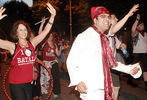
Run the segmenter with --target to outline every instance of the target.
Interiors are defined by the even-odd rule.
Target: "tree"
[[[89,0],[73,0],[71,1],[72,5],[71,7],[72,11],[72,23],[73,29],[72,27],[73,31],[73,35],[74,35],[73,37],[77,35],[78,33],[82,31],[88,26],[91,24],[90,18],[90,14],[89,14],[90,12],[89,5],[87,1]],[[69,2],[67,2],[66,6],[67,7],[63,10],[66,11],[68,16],[70,17],[69,14]]]
[[[42,19],[40,18],[46,15],[47,16],[48,16],[48,12],[46,8],[46,3],[47,1],[51,3],[57,11],[61,9],[59,9],[59,5],[60,5],[63,3],[58,0],[39,0],[36,2],[34,2],[34,4],[31,9],[32,9],[33,14],[33,18],[37,19],[38,20]]]
[[[8,16],[4,18],[4,19],[0,21],[0,27],[2,28],[6,35],[7,33],[8,37],[13,23],[17,20],[24,20],[29,23],[31,23],[32,19],[32,17],[30,16],[32,13],[27,4],[26,4],[22,2],[10,1],[12,2],[6,2],[4,5],[4,6],[6,9],[5,13],[8,15]],[[8,39],[10,39],[9,37]]]
[[[59,22],[62,22],[60,20],[61,18],[60,13],[61,11],[60,6],[61,6],[63,2],[61,2],[58,0],[39,0],[35,2],[34,3],[34,4],[31,9],[32,9],[32,16],[35,22],[34,23],[38,22],[39,21],[40,21],[43,16],[47,17],[51,16],[50,15],[47,9],[46,8],[46,2],[50,2],[54,7],[56,9],[57,13],[54,24],[52,30],[58,32],[63,31],[64,28],[62,27],[66,25],[61,25],[63,24]],[[38,29],[40,24],[39,24],[34,27],[38,27],[35,29]]]

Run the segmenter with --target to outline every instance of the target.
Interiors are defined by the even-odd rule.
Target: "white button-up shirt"
[[[69,53],[67,60],[67,68],[69,73],[70,79],[70,85],[68,86],[73,86],[78,84],[79,82],[83,81],[86,85],[88,89],[87,91],[93,91],[97,89],[104,89],[104,75],[103,71],[102,54],[101,44],[100,35],[91,27],[90,26],[87,30],[82,33],[78,35],[73,44]],[[134,68],[134,66],[128,65],[127,66],[118,62],[118,66],[113,68],[116,70],[118,70],[127,73],[129,73],[132,68]],[[137,75],[138,73],[138,76],[135,76],[136,78],[140,76],[141,75],[141,71],[134,75]],[[138,67],[140,67],[139,65]]]
[[[108,32],[107,36],[109,40],[110,44],[110,46],[114,55],[115,58],[116,54],[116,49],[120,49],[119,48],[121,44],[121,41],[119,41],[116,35],[112,35],[109,33]],[[115,42],[115,43],[114,44],[114,42]]]
[[[140,33],[136,33],[138,34],[138,39],[137,44],[133,46],[133,53],[147,53],[147,32],[144,32],[144,38]]]

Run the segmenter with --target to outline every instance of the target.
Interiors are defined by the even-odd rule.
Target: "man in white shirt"
[[[118,62],[114,59],[113,54],[110,48],[108,39],[104,32],[109,29],[110,23],[110,14],[108,10],[104,7],[92,7],[91,12],[91,17],[93,21],[93,26],[88,28],[82,33],[78,35],[73,44],[68,56],[67,61],[67,68],[69,73],[70,79],[70,85],[68,86],[76,86],[76,88],[80,93],[80,98],[83,100],[113,100],[114,96],[113,91],[113,87],[110,70],[110,67],[113,67],[113,69],[127,73],[131,74],[134,78],[139,78],[142,72],[139,64],[138,63],[133,65],[125,65]]]

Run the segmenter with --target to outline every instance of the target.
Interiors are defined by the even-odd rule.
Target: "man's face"
[[[111,24],[113,25],[117,23],[118,21],[117,17],[113,14],[111,16]]]
[[[101,14],[96,18],[94,20],[94,25],[103,33],[107,30],[109,29],[110,25],[110,18],[111,18],[109,14]]]
[[[139,30],[143,31],[144,29],[144,23],[142,23],[138,25],[137,28]]]

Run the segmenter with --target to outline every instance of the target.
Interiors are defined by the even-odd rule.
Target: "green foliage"
[[[59,9],[59,5],[60,5],[63,3],[58,0],[37,0],[39,1],[35,2],[31,9],[32,9],[33,14],[32,14],[34,19],[38,20],[42,19],[40,18],[44,16],[49,16],[48,10],[46,8],[46,3],[48,2],[52,4],[57,11],[61,10]]]

